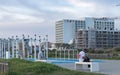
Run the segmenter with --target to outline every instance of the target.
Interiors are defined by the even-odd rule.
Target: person
[[[40,59],[44,58],[43,57],[42,51],[40,50],[38,54],[39,58]]]
[[[82,50],[78,55],[79,59],[79,62],[90,62],[90,59],[86,54],[88,50],[86,49]],[[88,65],[88,68],[90,68],[90,65]]]
[[[78,53],[79,62],[90,62],[90,60],[88,56],[86,55],[87,51],[87,49],[83,49],[85,50],[80,51],[79,55]]]

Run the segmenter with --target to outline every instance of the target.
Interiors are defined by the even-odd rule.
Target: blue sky
[[[79,19],[85,17],[120,17],[120,6],[115,6],[118,4],[120,4],[120,1],[118,0],[0,0],[0,37],[2,38],[7,37],[11,37],[12,35],[17,36],[15,35],[22,36],[22,34],[29,35],[30,35],[32,38],[34,34],[41,35],[39,36],[43,37],[47,34],[49,36],[49,40],[52,42],[55,42],[55,21],[63,19]],[[118,28],[118,24],[117,22],[116,28]],[[119,22],[120,20],[120,19],[118,20]]]

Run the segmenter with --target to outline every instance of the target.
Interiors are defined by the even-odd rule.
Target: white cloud
[[[69,0],[67,1],[73,5],[73,6],[80,7],[90,7],[88,8],[93,7],[95,6],[94,3],[82,2],[84,1],[76,0]]]
[[[32,15],[38,13],[31,10],[24,8],[11,7],[1,6],[0,15],[0,25],[4,25],[2,26],[7,25],[13,25],[17,24],[32,23],[39,23],[44,22],[44,19],[42,17],[38,16],[34,16]]]
[[[51,12],[52,11],[63,13],[76,13],[77,11],[72,8],[68,7],[64,7],[66,6],[62,7],[58,6],[56,7],[52,6],[54,7],[48,8]]]
[[[41,16],[43,13],[37,11],[26,7],[21,5],[22,6],[6,6],[0,5],[0,9],[4,11],[6,11],[10,13],[17,13],[26,14],[30,14],[39,13]],[[12,10],[11,11],[11,9],[12,9]]]
[[[0,19],[0,25],[11,25],[18,24],[31,23],[40,23],[44,22],[44,19],[42,18],[29,15],[17,14],[18,13],[14,14],[8,13],[10,14],[2,14],[1,19],[0,17],[1,21]],[[6,16],[8,17],[5,17]]]

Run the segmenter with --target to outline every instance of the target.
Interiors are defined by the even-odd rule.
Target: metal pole
[[[27,48],[27,57],[29,60],[29,55],[30,51],[28,47]],[[28,42],[29,40],[29,34],[28,36]],[[28,44],[27,46],[29,46]]]
[[[14,36],[12,36],[12,41],[11,39],[12,43],[12,58],[14,58]]]
[[[2,53],[3,53],[2,57],[4,58],[4,40],[3,38],[2,45]]]
[[[74,48],[73,50],[73,60],[74,58]]]
[[[32,57],[32,46],[33,46],[32,42],[32,38],[30,39],[31,43],[31,49],[30,47],[31,51],[31,59]]]
[[[8,58],[10,58],[10,38],[8,38],[8,54],[9,54]]]
[[[56,58],[57,60],[57,49],[55,52]]]
[[[44,59],[46,56],[45,54],[46,50],[45,44],[43,44],[44,48]],[[45,42],[45,38],[43,39],[43,43],[46,43]]]
[[[25,58],[25,48],[24,44],[25,40],[24,42],[25,37],[23,33],[22,45],[23,54],[23,58]]]
[[[78,57],[78,51],[77,49],[76,60]]]
[[[0,40],[0,58],[2,58],[1,55],[2,57],[2,53],[1,44],[1,38]]]
[[[65,59],[65,48],[64,50],[64,61]]]
[[[46,59],[48,59],[48,35],[46,35]]]
[[[6,41],[4,37],[4,50],[3,48],[4,52],[4,60],[6,57],[6,48],[5,50],[6,45],[5,47]]]
[[[60,50],[60,58],[61,60],[61,55],[62,47]]]
[[[19,44],[20,40],[18,37],[17,41],[18,39],[18,49],[17,54],[19,59],[20,49],[20,42]]]
[[[18,36],[16,36],[16,58],[18,58]]]
[[[1,41],[1,53],[2,53],[1,57],[3,58],[3,38]]]
[[[1,55],[2,53],[1,58],[3,58],[3,38],[1,41]]]
[[[35,33],[34,45],[34,58],[36,61],[36,35]]]
[[[70,54],[68,49],[68,60],[70,58]]]
[[[40,52],[42,55],[41,46],[41,37],[39,35],[39,48],[38,59],[40,59],[40,54],[39,56]]]

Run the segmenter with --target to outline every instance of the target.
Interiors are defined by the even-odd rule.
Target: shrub
[[[120,51],[120,47],[117,47],[113,48],[114,51],[119,52]]]
[[[120,56],[116,53],[113,53],[113,56]]]
[[[96,50],[96,53],[104,53],[104,51],[102,50]]]

